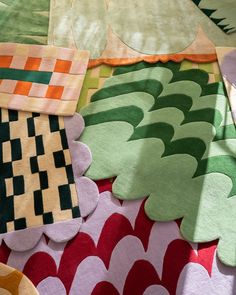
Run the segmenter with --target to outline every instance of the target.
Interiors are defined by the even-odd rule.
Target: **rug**
[[[91,97],[98,89],[102,87],[105,82],[107,78],[111,77],[114,69],[114,67],[105,65],[101,65],[87,70],[79,99],[79,101],[77,107],[77,112],[79,112],[82,107],[89,104],[90,102]]]
[[[88,69],[86,73],[79,100],[77,107],[77,112],[80,112],[81,108],[87,105],[91,102],[91,98],[94,93],[98,90],[103,87],[106,80],[111,77],[116,67],[114,66],[103,64],[98,66],[94,67]],[[222,79],[219,67],[218,62],[203,63],[199,63],[193,62],[186,60],[181,61],[181,70],[188,70],[196,68],[204,70],[208,72],[209,76],[209,82],[221,82]],[[169,60],[165,61],[166,62]]]
[[[0,264],[0,293],[3,295],[39,295],[38,291],[36,289],[29,279],[22,273],[19,271],[1,263]]]
[[[187,240],[195,242],[205,242],[214,240],[219,238],[218,255],[221,260],[228,265],[236,265],[235,246],[235,232],[231,229],[234,222],[233,214],[235,189],[234,173],[235,165],[235,127],[229,107],[227,98],[222,81],[209,83],[209,75],[205,70],[197,69],[181,70],[181,64],[171,62],[154,64],[140,63],[133,65],[116,68],[112,77],[106,80],[102,88],[92,95],[90,104],[81,110],[86,127],[81,139],[91,150],[94,161],[85,175],[94,180],[106,179],[115,177],[112,189],[114,196],[123,200],[133,200],[148,196],[145,206],[145,212],[152,220],[167,221],[183,218],[181,225],[181,232]]]
[[[97,189],[94,183],[82,176],[91,162],[91,153],[85,145],[73,140],[78,139],[84,127],[83,119],[79,115],[66,119],[56,116],[51,116],[35,113],[20,112],[9,110],[1,109],[0,122],[0,186],[1,196],[0,201],[1,205],[0,232],[0,240],[4,239],[8,246],[19,251],[23,251],[34,247],[40,238],[43,232],[54,241],[65,241],[71,239],[79,230],[82,221],[82,217],[87,215],[96,207]],[[71,130],[76,123],[77,130]],[[79,207],[81,202],[82,208]]]
[[[221,1],[209,0],[192,0],[216,25],[226,33],[229,34],[236,31],[236,23],[235,19],[236,7],[236,1],[234,0]]]
[[[221,47],[217,47],[216,49],[220,68],[223,78],[231,107],[232,114],[235,122],[236,122],[236,73],[235,69],[236,61],[236,48]]]
[[[199,37],[199,46],[192,48],[191,54],[205,53],[211,48],[211,53],[215,53],[212,41],[215,45],[236,46],[236,34],[227,35],[216,27],[214,23],[197,8],[192,1],[188,0],[177,1],[173,0],[169,0],[168,3],[164,0],[150,0],[147,5],[146,1],[142,0],[119,0],[99,1],[93,0],[89,2],[85,0],[51,0],[50,19],[48,41],[49,44],[60,46],[74,47],[91,51],[91,59],[104,58],[129,58],[143,54],[150,55],[180,53],[190,46]],[[208,38],[208,46],[200,46],[205,43],[205,39],[200,33],[198,36],[199,29],[199,25]]]
[[[37,288],[40,294],[49,295],[53,294],[102,295],[106,294],[117,295],[143,294],[148,295],[158,294],[163,295],[184,295],[204,293],[218,295],[232,295],[235,291],[234,279],[236,274],[235,269],[229,268],[221,264],[215,255],[216,242],[198,245],[187,242],[181,236],[179,230],[179,222],[158,223],[148,219],[144,211],[144,199],[131,202],[125,201],[121,203],[111,195],[111,181],[99,181],[98,185],[101,192],[98,205],[95,211],[82,226],[81,232],[71,241],[67,243],[56,244],[43,237],[35,249],[22,253],[7,250],[3,245],[0,249],[2,254],[1,259],[14,267],[19,269],[30,278]]]
[[[50,0],[39,0],[41,1],[33,0],[28,1],[26,0],[2,0],[0,3],[0,24],[1,28],[0,37],[0,42],[14,42],[30,44],[47,44],[48,28],[49,20]]]
[[[233,9],[227,12],[218,4],[217,11],[207,11],[210,17],[219,16],[216,22],[231,34],[225,34],[190,0],[173,1],[111,0],[92,1],[78,0],[29,0],[1,0],[0,5],[1,25],[0,41],[35,44],[39,45],[0,44],[0,262],[0,294],[83,295],[176,295],[203,294],[230,295],[236,293],[235,280],[236,253],[234,209],[235,205],[235,125],[224,84],[234,88],[232,54],[222,64],[223,82],[216,59],[215,45],[236,46],[236,36],[233,32]],[[219,19],[223,13],[228,15],[226,20]],[[90,63],[87,50],[91,51]],[[210,0],[200,1],[209,4]]]
[[[89,55],[88,51],[81,51],[70,49],[51,46],[27,45],[12,43],[0,43],[0,107],[23,111],[43,113],[55,115],[74,115],[83,81],[86,72]]]

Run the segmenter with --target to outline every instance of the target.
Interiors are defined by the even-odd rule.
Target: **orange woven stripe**
[[[20,81],[18,81],[15,88],[14,93],[15,94],[28,96],[29,93],[32,86],[32,82]]]
[[[24,68],[26,70],[33,70],[38,71],[42,60],[43,59],[39,58],[28,57],[27,61]]]
[[[72,61],[69,61],[57,59],[56,64],[54,70],[54,72],[67,73],[69,73],[72,63]]]
[[[64,87],[62,86],[50,86],[49,84],[48,89],[46,94],[46,98],[57,99],[61,99],[64,89]]]
[[[145,61],[149,63],[154,63],[159,61],[164,63],[169,61],[180,62],[184,60],[185,59],[193,62],[202,63],[213,62],[217,60],[217,58],[216,54],[175,54],[171,55],[163,55],[143,56],[135,58],[121,58],[106,59],[101,58],[99,59],[91,59],[89,62],[88,68],[92,68],[99,65],[104,64],[112,66],[130,65],[141,61]]]
[[[9,68],[11,64],[13,57],[14,56],[0,56],[0,67],[3,68]]]

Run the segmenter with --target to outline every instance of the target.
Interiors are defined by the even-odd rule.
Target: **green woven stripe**
[[[0,79],[16,80],[23,81],[38,83],[43,84],[49,84],[52,74],[52,72],[34,71],[19,70],[17,69],[0,68]]]

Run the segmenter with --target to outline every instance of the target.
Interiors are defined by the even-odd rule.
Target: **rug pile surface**
[[[179,1],[107,0],[96,1],[76,0],[0,0],[0,11],[0,153],[0,294],[81,295],[223,295],[236,294],[236,225],[235,221],[236,121],[236,25],[235,21],[236,1],[186,0]]]

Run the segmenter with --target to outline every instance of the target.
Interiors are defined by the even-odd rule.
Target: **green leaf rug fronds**
[[[116,177],[113,186],[113,194],[118,198],[124,200],[131,200],[148,197],[145,206],[146,214],[152,219],[158,221],[168,221],[182,218],[181,231],[185,238],[194,242],[203,242],[219,239],[218,254],[221,260],[228,265],[236,265],[236,180],[235,176],[236,166],[236,133],[225,93],[221,82],[208,84],[209,76],[207,72],[199,69],[180,70],[181,64],[170,62],[165,64],[159,63],[152,65],[141,63],[136,65],[117,68],[111,78],[107,79],[103,87],[92,96],[90,105],[83,108],[81,112],[85,119],[86,127],[81,140],[90,147],[93,157],[93,162],[86,175],[95,180]]]

